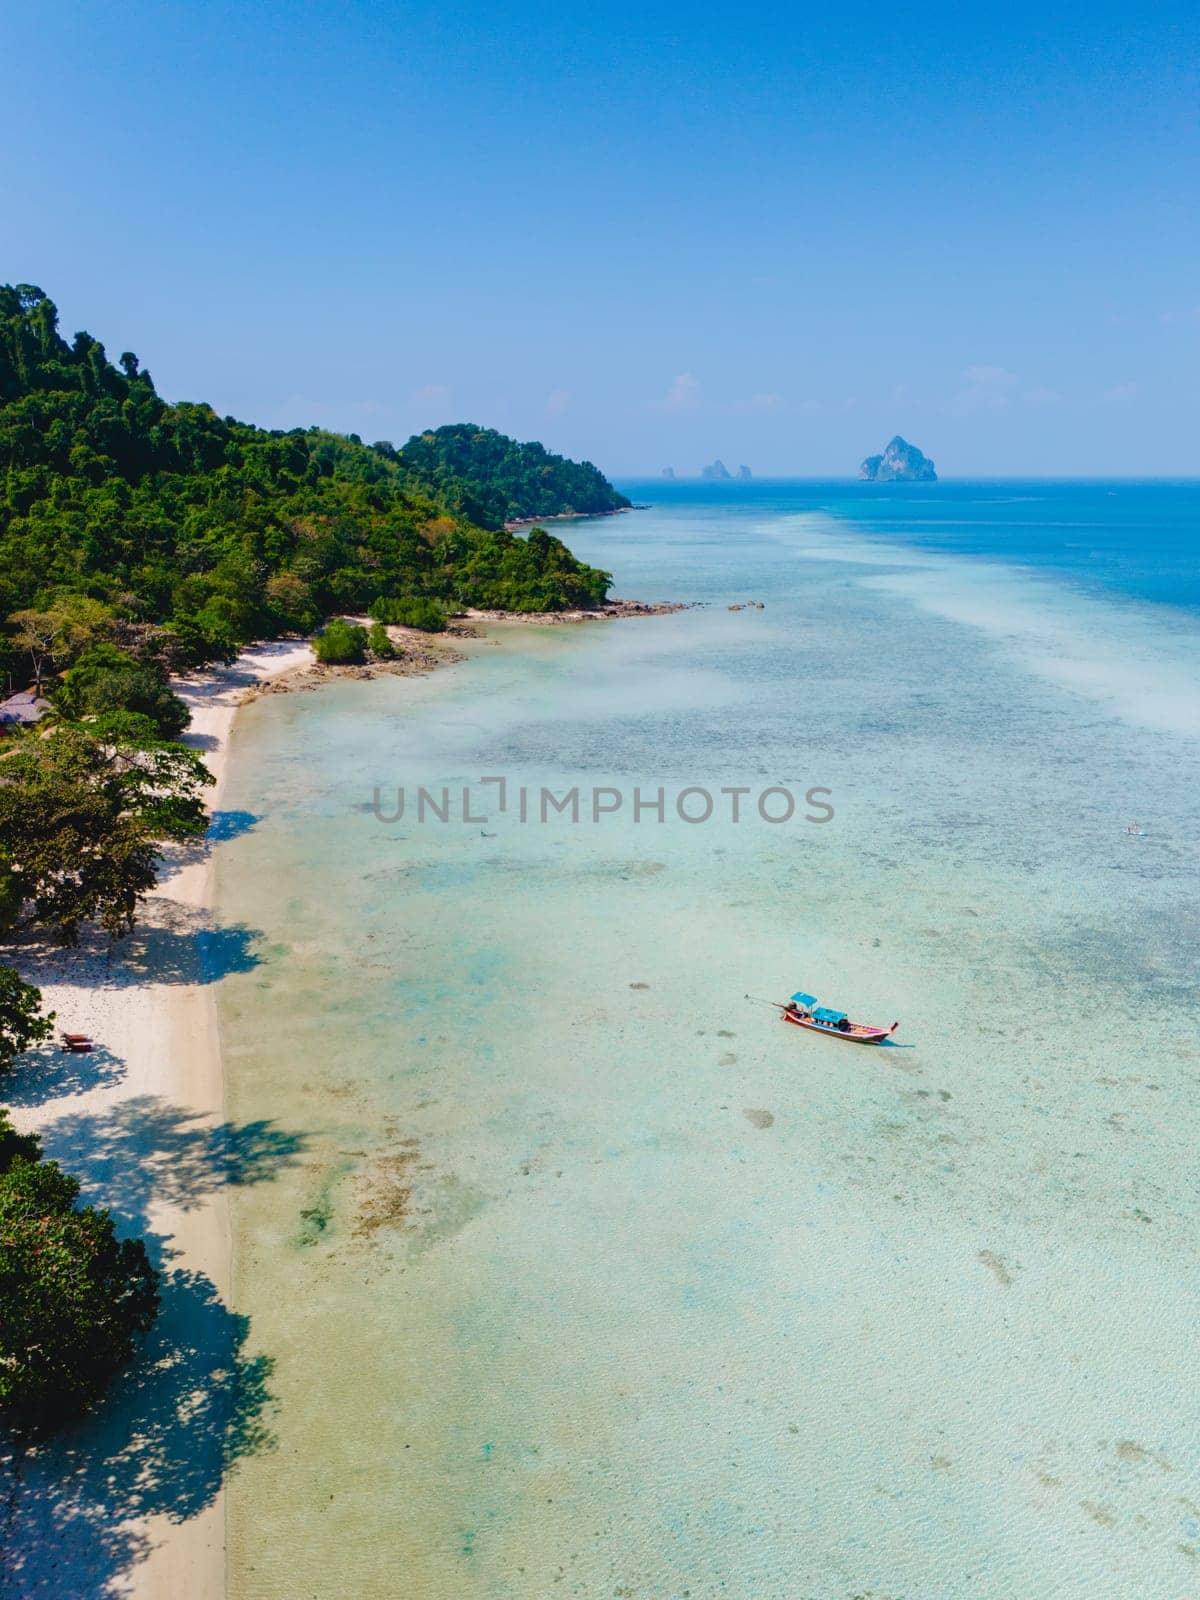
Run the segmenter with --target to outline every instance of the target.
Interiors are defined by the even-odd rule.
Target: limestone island
[[[708,480],[727,481],[731,479],[731,474],[721,460],[717,459],[712,463],[702,468],[701,479]]]
[[[934,463],[919,449],[897,435],[891,439],[882,454],[870,455],[861,464],[858,475],[860,479],[879,482],[936,482],[937,478]]]

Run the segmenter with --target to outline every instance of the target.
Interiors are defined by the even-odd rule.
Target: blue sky
[[[716,455],[765,475],[846,475],[897,430],[923,446],[946,474],[1200,474],[1200,14],[1194,6],[995,6],[588,4],[63,4],[50,0],[0,19],[0,128],[5,156],[1,280],[37,282],[58,301],[67,333],[86,326],[114,352],[135,349],[168,397],[208,399],[219,409],[272,427],[316,423],[399,441],[423,425],[471,419],[595,460],[613,474],[695,470]]]

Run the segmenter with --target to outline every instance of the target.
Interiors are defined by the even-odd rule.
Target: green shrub
[[[368,637],[368,645],[372,655],[381,660],[387,660],[394,659],[398,653],[384,624],[376,621],[369,630]]]
[[[437,600],[426,597],[408,597],[394,598],[380,597],[370,607],[370,616],[382,623],[407,626],[426,632],[440,632],[446,630],[447,618],[444,608]]]
[[[318,660],[324,664],[342,664],[361,663],[365,658],[368,642],[366,629],[340,618],[333,618],[313,641],[313,647]]]

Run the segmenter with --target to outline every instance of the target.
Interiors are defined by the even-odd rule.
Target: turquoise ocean
[[[608,1600],[1142,1600],[1200,1594],[1196,1237],[1200,1067],[1195,988],[1200,914],[1200,485],[1155,483],[709,484],[622,484],[645,509],[565,527],[572,549],[613,572],[619,596],[702,602],[672,617],[493,631],[459,665],[420,681],[384,677],[258,700],[239,716],[217,861],[217,917],[246,951],[217,985],[230,1117],[296,1136],[300,1154],[270,1180],[233,1190],[235,1304],[249,1319],[248,1353],[268,1358],[273,1445],[236,1461],[229,1484],[230,1593],[237,1600]],[[780,998],[801,987],[869,1022],[901,1021],[893,1046],[871,1051],[790,1029],[746,995]],[[542,788],[583,794],[580,820],[515,803]],[[685,787],[719,796],[709,821],[681,822],[672,800]],[[770,787],[797,797],[791,821],[764,822],[754,798]],[[416,814],[417,786],[451,790],[450,821]],[[593,788],[619,791],[622,808],[591,821]],[[721,788],[751,791],[737,824]],[[633,817],[633,789],[666,804]]]

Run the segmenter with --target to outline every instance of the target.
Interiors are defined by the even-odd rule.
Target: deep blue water
[[[694,517],[698,504],[711,504],[715,512],[737,509],[751,516],[812,511],[848,522],[858,532],[928,550],[994,560],[1035,569],[1084,589],[1195,611],[1200,609],[1200,480],[944,481],[929,485],[880,485],[847,481],[778,480],[720,483],[654,480],[622,480],[618,486],[636,502]]]

